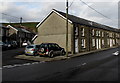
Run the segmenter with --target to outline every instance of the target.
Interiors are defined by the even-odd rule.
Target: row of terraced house
[[[34,37],[35,33],[29,31],[23,28],[23,26],[17,26],[9,25],[5,26],[1,24],[0,27],[0,39],[1,37],[0,41],[3,42],[9,42],[16,41],[16,42],[19,46],[23,46],[22,45],[23,42],[27,42],[27,41],[31,42],[32,38]]]
[[[69,14],[68,17],[68,49],[70,53],[75,54],[73,53],[78,53],[90,51],[102,49],[107,48],[116,47],[120,45],[120,29],[114,28],[104,25],[98,23],[74,16]],[[34,44],[49,43],[56,43],[60,45],[61,47],[66,48],[66,13],[53,9],[37,26],[38,32],[37,36],[39,36],[34,40]]]

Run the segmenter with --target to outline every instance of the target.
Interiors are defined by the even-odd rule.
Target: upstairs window
[[[101,36],[101,31],[98,31],[98,36]]]
[[[75,35],[78,36],[78,27],[75,27]]]
[[[81,28],[81,36],[85,36],[85,29],[83,28]]]
[[[93,28],[92,30],[92,36],[96,35],[95,34],[95,30]]]
[[[96,32],[96,36],[98,36],[99,35],[99,31],[97,30]]]
[[[104,32],[102,32],[102,37],[104,37]]]
[[[106,36],[109,37],[109,32],[106,32]]]

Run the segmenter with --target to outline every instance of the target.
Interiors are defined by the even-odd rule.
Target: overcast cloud
[[[40,1],[36,2],[32,0],[25,0],[22,2],[22,0],[21,1],[21,2],[18,2],[14,0],[13,1],[12,3],[12,0],[8,1],[4,0],[4,3],[3,0],[0,4],[0,13],[8,14],[6,15],[1,14],[2,18],[0,16],[0,22],[19,22],[20,19],[19,18],[22,17],[24,22],[40,22],[53,8],[61,11],[65,12],[65,0],[60,2],[54,0],[54,2],[51,0],[52,1],[47,0],[39,2]],[[106,16],[110,18],[111,19],[108,19],[95,12],[95,11],[91,9],[87,6],[78,0],[74,0],[75,1],[69,9],[69,14],[72,14],[79,17],[93,21],[95,21],[95,22],[107,25],[114,27],[118,27],[118,0],[111,0],[109,3],[108,0],[97,0],[95,3],[94,0],[84,0],[84,2],[85,2],[92,7]],[[16,17],[12,17],[11,17],[12,16],[14,16]],[[71,3],[70,1],[69,5]],[[7,15],[12,15],[10,16]],[[24,2],[25,1],[27,2]]]

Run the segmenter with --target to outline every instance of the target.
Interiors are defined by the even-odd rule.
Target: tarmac
[[[44,62],[55,61],[60,60],[71,59],[69,58],[79,57],[85,55],[89,55],[89,54],[98,52],[103,51],[110,49],[110,48],[104,48],[106,49],[102,49],[91,51],[81,53],[71,54],[67,55],[69,56],[63,55],[65,56],[61,55],[63,56],[55,56],[52,58],[50,58],[46,56],[47,57],[43,56],[45,57],[37,56],[29,56],[24,54],[15,56],[14,58],[28,60],[30,60]],[[111,48],[116,48],[117,47],[113,47]]]

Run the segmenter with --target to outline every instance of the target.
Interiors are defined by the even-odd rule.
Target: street
[[[29,62],[33,62],[35,61],[26,60],[13,58],[14,56],[19,55],[24,53],[24,47],[20,48],[11,49],[3,51],[2,52],[2,64],[3,66],[8,65],[21,64]]]
[[[118,48],[110,49],[106,51],[103,51],[78,57],[65,60],[57,61],[47,62],[35,64],[25,65],[19,67],[9,68],[3,68],[2,73],[3,77],[2,75],[3,82],[6,81],[118,81],[118,56],[115,56],[112,54],[120,49],[120,47]]]

